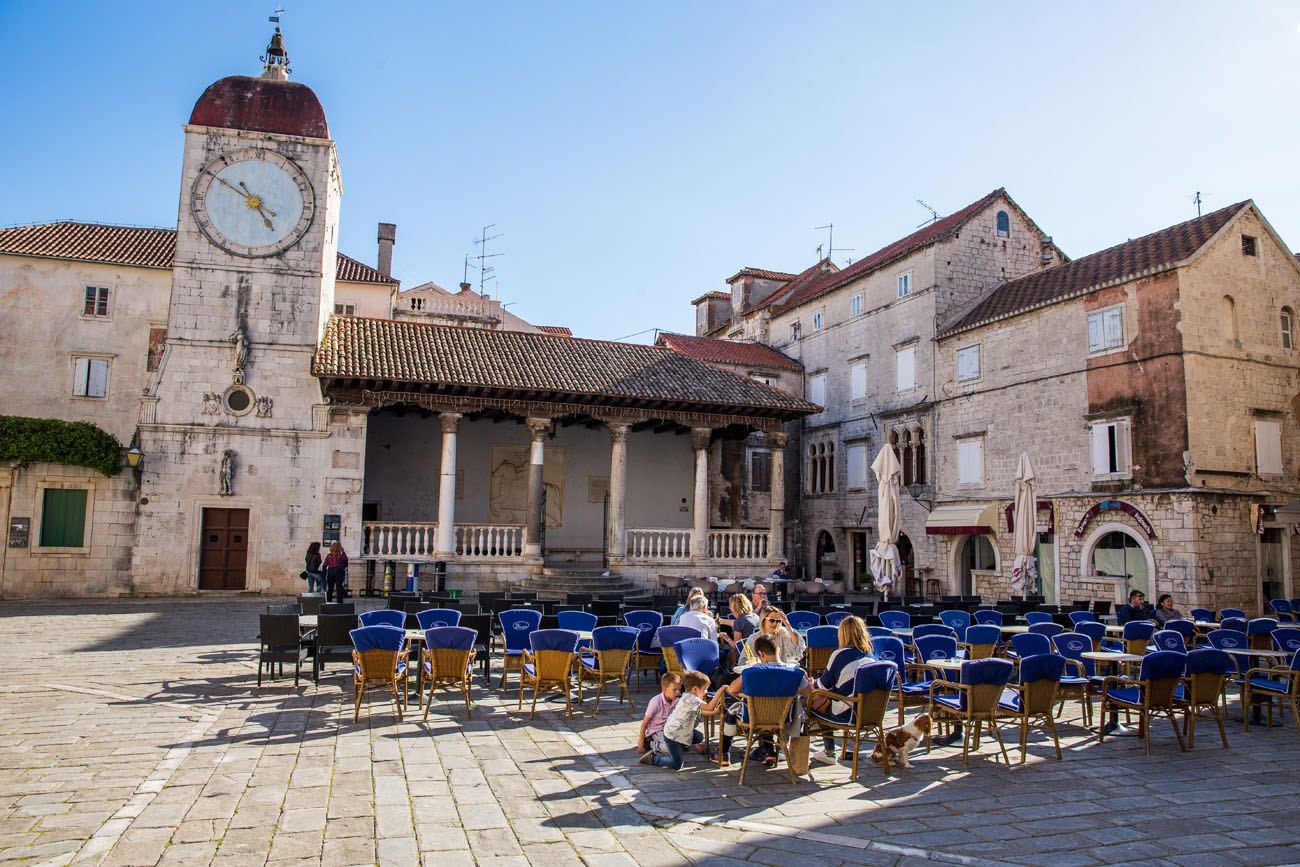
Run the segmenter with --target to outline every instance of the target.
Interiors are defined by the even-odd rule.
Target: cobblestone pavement
[[[1200,728],[1196,751],[1181,755],[1167,726],[1157,726],[1150,758],[1134,738],[1097,743],[1077,725],[1078,705],[1067,708],[1062,762],[1035,736],[1025,767],[995,764],[990,749],[964,769],[951,748],[915,758],[915,768],[886,776],[873,767],[850,783],[847,766],[814,767],[815,782],[789,783],[784,771],[754,770],[743,788],[736,770],[707,769],[696,755],[680,773],[635,764],[631,746],[639,717],[609,701],[596,719],[584,707],[569,720],[550,703],[530,722],[508,697],[479,683],[475,716],[468,724],[452,698],[437,701],[426,725],[415,713],[400,723],[382,692],[369,701],[358,724],[351,723],[350,680],[339,665],[317,687],[283,678],[255,689],[255,617],[268,600],[243,598],[5,604],[0,612],[7,651],[0,686],[0,858],[38,864],[420,864],[792,864],[1000,863],[1082,865],[1101,863],[1276,864],[1300,862],[1300,738],[1293,725],[1244,733],[1238,720],[1228,725],[1232,749],[1221,750],[1210,726]],[[651,694],[649,681],[635,697],[639,709]]]

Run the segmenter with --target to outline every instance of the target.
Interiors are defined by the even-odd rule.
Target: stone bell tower
[[[205,590],[297,590],[303,550],[310,541],[321,541],[323,516],[339,516],[333,524],[359,534],[361,453],[364,449],[365,417],[328,409],[311,369],[312,356],[333,307],[341,181],[336,151],[320,101],[309,87],[289,80],[289,58],[278,26],[262,58],[262,75],[223,77],[202,92],[186,126],[166,349],[162,363],[142,400],[140,446],[145,455],[133,573],[137,592]]]

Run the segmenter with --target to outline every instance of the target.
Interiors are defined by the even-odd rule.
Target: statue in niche
[[[228,338],[232,345],[233,372],[237,384],[242,384],[249,353],[249,343],[241,325]]]
[[[229,496],[233,495],[233,479],[235,451],[230,449],[223,450],[219,473],[219,496]]]

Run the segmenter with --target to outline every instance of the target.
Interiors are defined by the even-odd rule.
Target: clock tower
[[[258,77],[235,75],[217,80],[200,95],[186,124],[176,243],[164,359],[141,400],[140,448],[145,454],[133,575],[138,587],[171,592],[194,590],[255,590],[297,593],[303,552],[310,541],[322,541],[322,523],[335,527],[345,545],[359,534],[361,472],[365,435],[365,415],[327,407],[311,369],[313,354],[333,306],[341,180],[336,151],[320,101],[309,87],[289,80],[289,58],[277,27]]]

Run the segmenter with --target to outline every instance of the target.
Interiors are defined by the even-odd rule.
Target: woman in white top
[[[760,635],[768,635],[775,643],[777,651],[777,661],[786,665],[799,665],[806,651],[805,639],[790,625],[785,613],[770,604],[760,611],[759,629],[741,644],[739,648],[742,663],[750,663],[758,661],[758,655],[753,648],[754,639]]]

